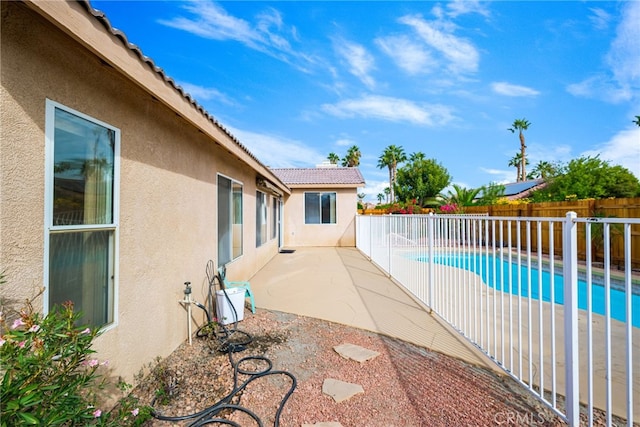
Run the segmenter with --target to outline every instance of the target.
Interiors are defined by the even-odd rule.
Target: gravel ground
[[[332,422],[345,427],[438,426],[487,426],[500,425],[563,426],[562,420],[529,394],[511,378],[482,367],[474,366],[457,359],[397,340],[358,329],[316,319],[258,309],[256,314],[250,314],[236,328],[251,335],[253,340],[244,351],[229,353],[219,351],[219,340],[195,337],[191,346],[185,343],[157,366],[133,392],[144,403],[150,403],[158,391],[163,402],[156,402],[156,410],[164,416],[181,416],[195,413],[215,404],[234,388],[232,363],[249,356],[265,356],[272,362],[272,371],[285,371],[295,376],[297,386],[284,405],[279,420],[281,427],[301,426]],[[256,378],[230,401],[256,414],[265,426],[276,425],[276,414],[293,381],[285,374],[274,373]],[[322,383],[327,378],[360,384],[365,392],[339,403],[322,393]],[[380,353],[375,359],[361,363],[343,358],[332,347],[345,343],[355,344]],[[243,411],[227,411],[220,414],[242,426],[260,425]],[[268,365],[262,360],[249,359],[239,365],[245,371],[266,370]],[[165,421],[153,419],[146,426],[189,425],[194,419],[186,421]],[[248,379],[248,375],[238,374],[238,384]],[[235,333],[239,340],[245,339],[245,334]]]

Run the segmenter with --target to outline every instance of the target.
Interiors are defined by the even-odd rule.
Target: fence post
[[[434,224],[435,218],[433,212],[430,212],[427,218],[428,238],[428,266],[429,270],[428,283],[429,288],[428,292],[429,298],[429,306],[433,311],[434,305],[433,297],[434,277],[434,265],[433,267],[434,249],[435,228]]]
[[[563,244],[564,303],[564,330],[565,360],[566,414],[569,425],[577,427],[580,423],[579,380],[579,339],[578,332],[577,257],[577,226],[574,220],[578,215],[574,212],[568,212],[564,223]]]

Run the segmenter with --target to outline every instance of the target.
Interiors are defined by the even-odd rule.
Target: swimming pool
[[[433,257],[435,262],[444,265],[465,269],[480,275],[485,284],[491,288],[495,287],[499,291],[503,288],[500,279],[502,273],[506,292],[524,297],[529,297],[529,276],[526,262],[523,262],[519,268],[514,257],[511,258],[514,263],[510,264],[506,254],[501,261],[499,256],[485,255],[461,254],[457,255],[437,254]],[[626,322],[625,301],[625,292],[611,287],[610,294],[611,317],[622,322]],[[593,284],[592,289],[592,307],[593,313],[605,315],[605,289],[603,285]],[[554,274],[554,302],[562,305],[564,300],[564,280],[560,269],[559,274]],[[542,300],[547,302],[551,301],[551,272],[542,270]],[[537,264],[532,262],[531,275],[531,298],[536,300],[540,299],[538,282],[540,273],[537,269]],[[578,309],[587,310],[587,282],[578,279]],[[632,326],[640,328],[640,295],[632,294]],[[521,276],[521,285],[518,291],[518,272]],[[512,283],[510,287],[508,281],[510,268]],[[494,261],[497,280],[494,280]],[[419,260],[426,261],[425,257],[420,257]]]

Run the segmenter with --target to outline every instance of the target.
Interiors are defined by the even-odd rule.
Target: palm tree
[[[415,152],[411,154],[409,158],[409,161],[413,162],[416,161],[426,160],[426,157],[424,153],[420,152]]]
[[[632,122],[634,123],[638,126],[640,126],[640,116],[635,116],[635,120]]]
[[[359,149],[356,145],[352,145],[347,151],[347,155],[342,159],[342,167],[355,167],[359,166],[360,162],[361,153]]]
[[[458,206],[460,208],[464,206],[469,206],[473,205],[477,196],[481,190],[481,188],[475,189],[468,189],[453,183],[453,188],[455,192],[449,190],[445,198],[448,202],[450,204]]]
[[[403,148],[391,144],[390,146],[386,147],[379,159],[377,167],[381,169],[387,167],[389,171],[390,194],[391,202],[395,201],[393,188],[395,183],[397,167],[398,163],[404,162],[407,158]]]
[[[387,200],[386,200],[388,204],[389,202],[390,189],[389,187],[385,187],[383,191],[386,196]]]
[[[545,161],[539,161],[529,175],[533,178],[539,178],[546,179],[556,174],[556,168],[551,162]]]
[[[332,152],[327,156],[327,158],[331,164],[337,164],[340,160],[340,158],[336,153]]]
[[[521,151],[521,167],[519,171],[519,177],[516,181],[524,181],[526,178],[526,146],[523,131],[528,130],[528,128],[531,124],[525,118],[514,120],[512,127],[507,129],[513,133],[519,132],[520,145]]]
[[[520,172],[522,164],[521,159],[521,153],[517,153],[509,162],[507,166],[516,167],[517,171],[517,175],[516,182],[522,181],[521,180],[521,176]]]
[[[381,204],[385,197],[386,196],[382,193],[378,193],[377,197],[379,205],[380,204]]]

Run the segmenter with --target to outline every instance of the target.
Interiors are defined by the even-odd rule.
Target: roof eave
[[[79,0],[75,2],[61,1],[45,1],[23,0],[26,5],[52,23],[117,71],[210,138],[238,160],[283,188],[284,192],[291,193],[286,185],[263,164],[235,137],[201,106],[171,78],[135,45],[130,43],[123,32],[114,28],[103,13],[93,8],[87,0]]]

